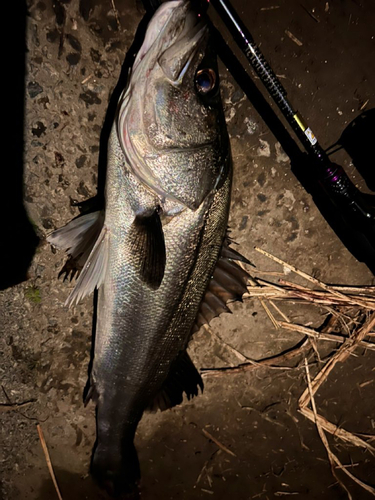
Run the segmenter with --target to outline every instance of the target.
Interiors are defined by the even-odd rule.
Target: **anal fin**
[[[90,401],[97,403],[99,398],[99,395],[96,388],[96,385],[93,379],[92,373],[91,372],[90,376],[87,381],[85,388],[84,387],[83,398],[84,406],[86,407]]]
[[[155,397],[147,409],[152,412],[159,409],[162,411],[173,407],[182,403],[183,399],[183,393],[185,393],[189,401],[193,397],[198,395],[199,389],[203,392],[203,387],[204,387],[202,379],[186,351],[182,351],[173,362],[171,366],[170,371],[161,389]]]

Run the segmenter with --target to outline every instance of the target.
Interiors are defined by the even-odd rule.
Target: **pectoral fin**
[[[155,210],[151,215],[145,214],[136,215],[129,232],[129,242],[136,269],[138,269],[142,281],[155,290],[160,287],[164,275],[166,260],[166,253],[163,229],[158,210]]]

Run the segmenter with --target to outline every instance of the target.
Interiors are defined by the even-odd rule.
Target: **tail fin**
[[[100,443],[97,443],[94,450],[91,463],[91,473],[94,478],[101,487],[106,490],[108,494],[114,497],[126,498],[128,500],[138,500],[140,493],[139,487],[140,475],[140,468],[137,453],[133,442],[127,442],[126,446],[118,447],[118,449],[112,449]]]

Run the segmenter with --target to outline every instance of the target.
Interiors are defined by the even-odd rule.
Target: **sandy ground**
[[[130,0],[115,0],[120,26],[110,1],[90,0],[28,0],[23,179],[26,220],[20,204],[13,220],[20,224],[13,256],[6,262],[13,272],[0,293],[1,339],[2,499],[47,500],[57,498],[46,464],[35,425],[41,424],[64,500],[106,499],[87,475],[95,433],[94,405],[83,408],[82,398],[90,354],[92,319],[92,297],[69,310],[62,305],[73,285],[56,279],[65,257],[45,244],[45,235],[80,213],[74,205],[97,194],[100,135],[109,99],[118,80],[123,61],[143,14],[140,4]],[[142,471],[142,499],[269,499],[277,497],[328,500],[347,498],[347,494],[332,475],[326,451],[313,424],[297,411],[297,402],[307,383],[301,356],[289,362],[289,369],[261,367],[235,374],[228,372],[217,377],[205,376],[205,394],[170,411],[144,416],[136,440]],[[259,270],[285,273],[283,278],[306,283],[253,249],[256,245],[330,284],[373,285],[373,274],[346,249],[291,171],[288,140],[282,145],[222,64],[222,94],[233,151],[234,177],[230,224],[238,248]],[[293,105],[301,111],[325,148],[333,144],[352,120],[373,107],[375,98],[374,33],[375,4],[371,0],[334,2],[257,0],[248,3],[233,1],[285,88]],[[276,355],[297,344],[303,337],[274,327],[258,299],[246,299],[231,306],[233,313],[212,321],[212,332],[200,331],[189,345],[195,364],[201,368],[235,366],[248,358],[257,360]],[[318,410],[326,419],[355,433],[374,434],[374,352],[359,350],[344,363],[339,363],[316,397]],[[374,484],[375,459],[369,452],[330,435],[329,442],[333,452],[360,480]],[[279,306],[292,322],[319,328],[328,310],[307,304],[290,303]],[[334,156],[361,189],[368,189],[345,150]],[[338,475],[356,500],[373,497],[340,471]],[[323,365],[312,348],[306,352],[314,375]],[[337,348],[337,343],[318,343],[322,360]],[[14,173],[15,192],[22,190],[20,171]],[[26,268],[28,280],[21,281]]]

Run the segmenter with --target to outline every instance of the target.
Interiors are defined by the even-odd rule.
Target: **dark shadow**
[[[98,184],[98,195],[102,197],[104,195],[105,177],[107,161],[107,150],[108,140],[117,111],[119,98],[126,87],[128,78],[129,71],[142,44],[147,26],[152,16],[151,14],[146,14],[141,21],[137,29],[134,40],[125,57],[121,70],[120,76],[115,88],[111,96],[101,132],[100,141]]]
[[[375,127],[375,108],[364,112],[354,119],[345,129],[338,141],[327,150],[328,155],[341,148],[345,149],[352,160],[353,164],[364,179],[369,189],[375,192],[375,160],[374,149]]]
[[[2,225],[0,243],[0,259],[1,263],[0,282],[0,290],[27,280],[27,272],[39,240],[27,216],[23,201],[23,181],[24,119],[25,83],[26,25],[27,10],[24,2],[11,2],[9,7],[11,11],[10,18],[17,20],[12,28],[12,43],[8,53],[11,57],[7,71],[10,79],[6,87],[6,116],[3,129],[5,133],[2,166],[0,173]]]
[[[147,26],[152,16],[151,12],[145,15],[141,21],[137,29],[134,40],[126,55],[123,63],[118,81],[110,97],[108,108],[106,112],[100,137],[100,144],[98,164],[98,180],[97,195],[83,202],[78,203],[77,205],[82,213],[94,211],[103,208],[104,204],[104,197],[106,173],[107,161],[107,150],[110,133],[117,113],[119,98],[126,87],[129,73],[135,58],[142,44]]]
[[[109,500],[110,498],[106,493],[100,490],[90,476],[83,476],[60,468],[54,467],[54,471],[56,476],[59,488],[62,498],[72,500],[92,499],[93,500]],[[51,479],[49,477],[43,484],[38,494],[38,500],[50,500],[57,497],[55,488]]]
[[[95,289],[94,292],[93,308],[92,329],[92,338],[90,352],[90,358],[87,371],[88,377],[83,393],[83,400],[86,407],[90,399],[95,399],[95,394],[93,393],[94,389],[91,384],[91,374],[94,356],[95,346],[95,338],[97,318],[98,289]]]
[[[154,11],[159,7],[162,2],[163,1],[157,0],[142,0],[142,3],[144,8],[147,13],[149,13],[153,14]]]

